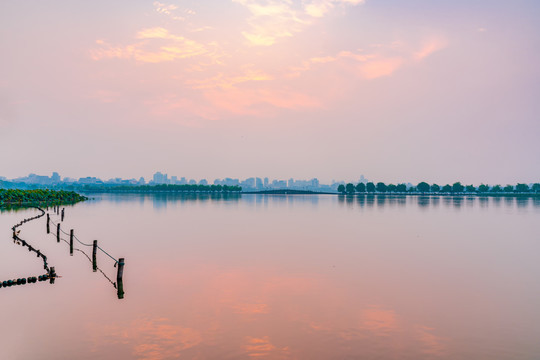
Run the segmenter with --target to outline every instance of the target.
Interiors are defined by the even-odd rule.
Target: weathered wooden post
[[[73,256],[73,245],[74,231],[72,228],[70,231],[70,255]]]
[[[96,272],[97,270],[97,259],[96,257],[98,244],[97,246],[97,240],[94,240],[93,243],[93,271]]]
[[[124,265],[125,265],[124,258],[119,258],[117,266],[118,266],[117,273],[117,281],[122,281],[123,277],[123,273]]]
[[[58,223],[57,226],[57,235],[56,233],[57,238],[57,242],[60,242],[60,223]]]
[[[123,299],[124,297],[123,282],[123,270],[125,262],[124,263],[124,258],[119,258],[119,260],[117,266],[118,266],[117,273],[117,294],[119,299]]]
[[[64,219],[64,208],[62,208],[61,215],[61,221],[65,220]]]
[[[48,212],[47,214],[47,234],[51,233],[50,232],[50,216]]]
[[[54,284],[55,278],[56,278],[55,267],[51,267],[49,271],[49,274],[50,284]]]

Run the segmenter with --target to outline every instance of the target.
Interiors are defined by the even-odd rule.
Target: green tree
[[[396,187],[397,192],[402,193],[406,192],[407,188],[406,184],[401,183],[403,184],[398,184]]]
[[[536,192],[536,193],[540,192],[540,183],[534,183],[532,186],[532,191]]]
[[[341,193],[345,193],[345,186],[342,184],[340,184],[337,189],[337,191]]]
[[[375,192],[375,186],[373,182],[368,182],[366,185],[366,189],[368,193],[372,193]]]
[[[434,192],[439,192],[440,190],[440,186],[437,184],[432,184],[431,187],[431,191]]]
[[[462,193],[464,190],[464,186],[459,182],[457,182],[452,185],[452,191],[456,193]]]
[[[355,188],[356,192],[364,193],[366,190],[366,185],[363,183],[361,182],[357,184]]]
[[[355,187],[352,183],[348,183],[347,185],[346,183],[345,191],[349,194],[353,194],[355,191]]]
[[[452,190],[452,186],[448,184],[447,184],[443,186],[441,191],[444,193],[450,193]]]
[[[502,192],[503,190],[501,186],[502,185],[495,185],[491,188],[490,192],[497,193]]]
[[[518,183],[516,186],[516,192],[529,192],[529,186],[526,184],[522,184]]]
[[[429,192],[430,188],[429,184],[425,182],[420,182],[417,186],[418,191],[423,192],[421,193]]]
[[[508,185],[506,186],[505,186],[503,190],[505,191],[503,192],[512,192],[514,191],[514,187],[512,185]]]
[[[387,187],[387,191],[390,192],[396,192],[397,188],[398,187],[394,184],[388,184]]]
[[[382,182],[378,182],[376,186],[376,190],[379,192],[383,193],[387,191],[387,185]]]
[[[484,193],[489,191],[490,187],[489,186],[485,184],[481,184],[478,188],[478,190],[480,193]]]
[[[415,186],[411,186],[407,191],[412,193],[417,191],[417,188]]]
[[[466,187],[466,191],[469,193],[477,192],[476,191],[476,187],[473,185],[467,185]]]

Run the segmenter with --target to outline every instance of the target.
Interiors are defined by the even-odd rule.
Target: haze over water
[[[539,249],[540,230],[537,225],[540,208],[539,199],[375,196],[277,196],[245,195],[229,197],[154,195],[92,195],[96,199],[67,208],[63,230],[73,228],[80,239],[87,242],[97,238],[101,247],[116,257],[126,257],[124,280],[125,298],[118,301],[114,287],[77,250],[72,258],[67,245],[46,234],[44,218],[23,225],[20,236],[47,254],[49,262],[61,276],[54,285],[42,283],[0,289],[3,310],[0,344],[5,359],[250,359],[532,359],[540,357],[540,320]],[[41,261],[11,241],[10,227],[36,210],[28,210],[0,215],[0,273],[7,279],[33,275],[42,272]],[[114,281],[114,263],[100,252],[97,265]]]

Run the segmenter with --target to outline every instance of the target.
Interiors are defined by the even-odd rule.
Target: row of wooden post
[[[117,265],[117,294],[120,299],[124,298],[123,283],[123,271],[125,263],[124,258],[119,258]],[[97,257],[98,241],[94,239],[93,244],[92,261],[93,267],[93,271],[96,272],[97,270]],[[73,256],[73,248],[74,230],[70,228],[70,240],[69,238],[70,255]],[[57,229],[56,234],[57,242],[60,242],[60,231],[61,233],[60,223],[57,223]],[[51,233],[50,232],[50,216],[47,212],[47,234]],[[61,222],[64,218],[64,208],[62,208],[61,215]],[[57,214],[59,213],[59,206],[54,208]]]

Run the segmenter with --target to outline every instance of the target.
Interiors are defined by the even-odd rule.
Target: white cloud
[[[301,2],[289,0],[231,0],[245,7],[251,13],[247,21],[249,26],[249,30],[241,32],[251,45],[268,46],[272,45],[281,38],[291,37],[296,33],[301,32],[318,18],[322,17],[336,6],[345,5],[357,5],[363,3],[363,0],[306,0]]]

